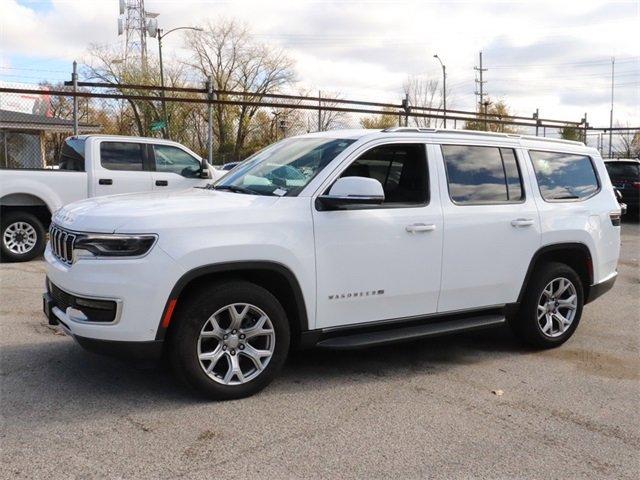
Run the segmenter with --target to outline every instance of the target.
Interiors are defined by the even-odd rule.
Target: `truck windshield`
[[[285,196],[296,196],[323,169],[338,155],[346,148],[356,140],[352,139],[323,138],[294,138],[281,141],[260,151],[245,161],[240,167],[217,182],[213,188],[251,194]]]

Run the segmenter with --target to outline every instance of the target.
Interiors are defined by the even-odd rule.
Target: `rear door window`
[[[521,176],[514,149],[485,146],[452,145],[441,145],[447,176],[450,198],[454,203],[464,205],[472,205],[498,203],[518,203],[524,199]]]
[[[599,182],[591,158],[585,155],[555,152],[536,151],[529,152],[535,171],[537,180],[542,197],[548,201],[579,200],[587,198],[595,194],[599,189]]]
[[[143,166],[144,150],[144,144],[129,142],[102,142],[100,147],[101,159],[101,163],[102,167],[111,170],[140,171],[144,170]]]

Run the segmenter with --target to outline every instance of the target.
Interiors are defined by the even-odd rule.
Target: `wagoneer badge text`
[[[348,298],[364,297],[384,295],[385,291],[383,290],[372,290],[370,291],[365,291],[349,293],[346,293],[331,295],[328,296],[329,300],[350,299]]]

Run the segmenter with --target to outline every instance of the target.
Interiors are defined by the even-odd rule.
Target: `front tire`
[[[21,211],[10,212],[3,216],[1,224],[0,251],[0,257],[3,262],[23,262],[31,260],[44,252],[45,246],[45,238],[46,234],[44,226],[36,216],[30,213]]]
[[[556,262],[550,262],[541,265],[535,272],[525,291],[525,296],[518,313],[510,322],[511,327],[518,338],[524,342],[536,348],[553,348],[559,346],[568,340],[574,333],[579,323],[582,313],[584,298],[582,281],[577,273],[567,265]]]
[[[186,304],[181,306],[174,319],[175,327],[170,332],[169,358],[174,372],[186,384],[210,399],[219,400],[237,399],[253,395],[267,386],[281,369],[288,354],[290,338],[289,324],[284,310],[276,298],[264,288],[245,281],[230,281],[223,283],[216,283],[202,289],[186,300]]]

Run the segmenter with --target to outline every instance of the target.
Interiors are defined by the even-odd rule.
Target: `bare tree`
[[[144,69],[137,63],[124,58],[118,48],[93,44],[89,48],[88,57],[85,63],[84,76],[91,80],[98,80],[105,83],[113,84],[113,91],[124,94],[145,94],[142,92],[120,88],[120,84],[151,84],[150,69]],[[129,110],[121,110],[121,114],[132,114],[138,135],[144,136],[148,130],[153,117],[158,118],[158,113],[151,102],[139,102],[128,98]]]
[[[190,65],[205,79],[212,77],[214,90],[223,92],[218,95],[219,100],[234,99],[247,102],[239,106],[217,105],[214,114],[214,133],[218,146],[219,153],[232,159],[240,159],[244,154],[245,143],[251,131],[251,123],[260,108],[259,103],[263,95],[276,92],[294,81],[293,61],[285,54],[268,46],[256,43],[250,36],[245,26],[234,21],[225,20],[215,23],[209,23],[203,32],[190,31],[187,37],[187,44],[192,53]],[[261,95],[232,98],[228,91],[240,91],[256,93]]]
[[[632,130],[627,122],[626,127],[619,124],[616,127],[629,128],[628,130],[620,130],[618,136],[615,148],[615,156],[619,158],[640,158],[640,132]]]
[[[404,95],[408,95],[409,105],[413,107],[423,107],[435,109],[441,109],[443,104],[440,90],[439,81],[425,78],[420,76],[409,76],[403,85]],[[422,128],[436,127],[444,121],[432,118],[413,116],[409,116],[409,125]]]

